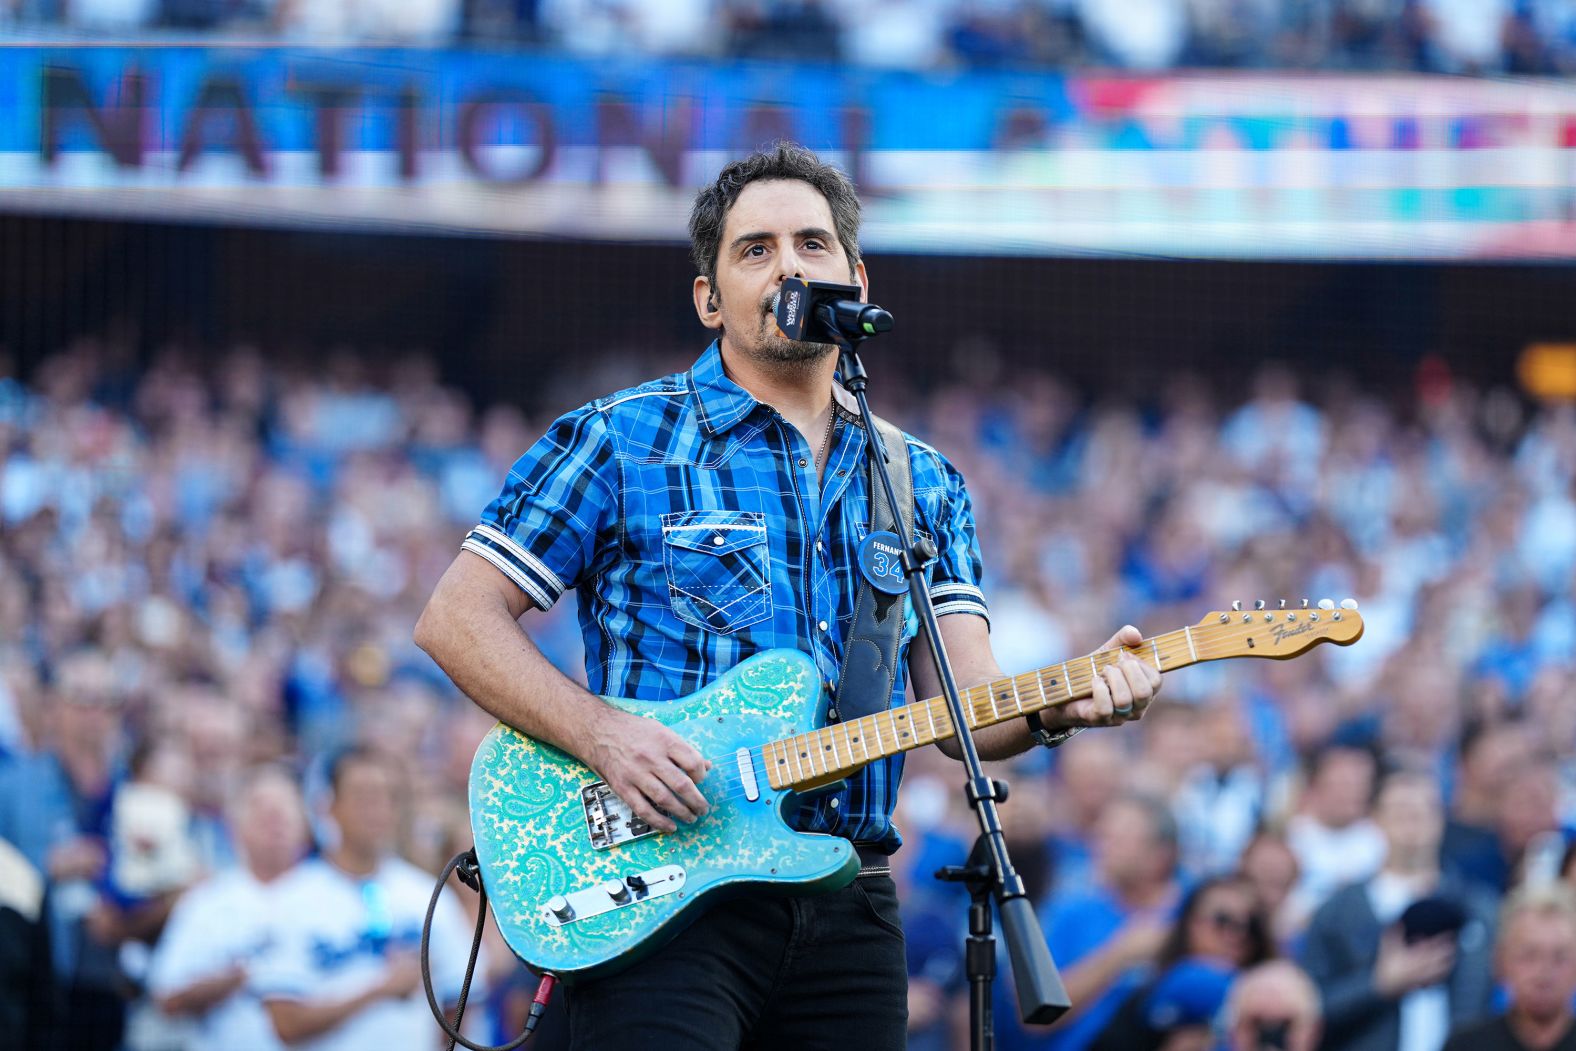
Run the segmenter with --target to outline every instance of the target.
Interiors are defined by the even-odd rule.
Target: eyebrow
[[[729,245],[730,251],[746,244],[773,239],[774,234],[769,231],[756,231],[743,234],[735,238]],[[818,238],[832,242],[837,243],[836,235],[820,227],[810,227],[795,231],[793,235],[796,239],[811,238]]]

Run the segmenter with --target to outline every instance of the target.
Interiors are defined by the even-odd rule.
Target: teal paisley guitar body
[[[953,736],[950,708],[937,697],[827,726],[820,725],[821,678],[812,659],[796,651],[777,648],[752,656],[696,694],[666,704],[610,699],[609,704],[663,722],[714,764],[699,786],[711,809],[699,820],[662,835],[637,820],[591,769],[563,752],[500,723],[484,738],[473,760],[468,790],[475,847],[497,925],[515,955],[532,967],[567,980],[610,973],[653,951],[721,895],[750,889],[812,894],[845,886],[858,872],[858,857],[847,840],[790,829],[782,814],[794,794],[836,781],[878,759]],[[965,689],[961,697],[970,727],[981,728],[1091,695],[1096,677],[1125,652],[1164,672],[1201,662],[1236,657],[1288,659],[1323,641],[1346,646],[1361,636],[1364,624],[1350,599],[1338,609],[1326,599],[1318,608],[1298,608],[1215,611],[1195,625],[1143,640],[1139,646],[1102,651]]]
[[[814,893],[845,886],[858,871],[859,861],[846,840],[791,830],[781,813],[792,792],[771,788],[759,766],[762,743],[812,729],[821,681],[810,658],[794,650],[773,650],[752,657],[695,695],[666,704],[610,699],[619,708],[658,720],[679,733],[715,764],[700,786],[712,809],[698,821],[668,834],[650,834],[599,847],[633,830],[611,829],[594,839],[596,799],[587,800],[586,787],[601,783],[598,775],[568,754],[499,723],[483,740],[471,765],[469,796],[476,850],[499,930],[516,955],[534,968],[569,979],[596,975],[634,961],[678,932],[707,903],[732,890],[766,886],[789,892]],[[752,792],[738,766],[738,750],[753,751],[756,781]],[[572,910],[561,919],[549,907],[557,897]],[[609,880],[622,885],[625,902],[610,894]],[[648,884],[643,890],[626,883],[631,875]]]

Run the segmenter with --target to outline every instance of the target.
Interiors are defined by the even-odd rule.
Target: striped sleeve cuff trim
[[[558,596],[549,592],[524,569],[473,531],[462,544],[462,550],[467,550],[485,559],[513,582],[544,611],[551,608]]]
[[[950,596],[975,599],[983,605],[985,601],[984,594],[978,587],[963,582],[947,582],[933,586],[931,590],[932,596],[938,599]]]
[[[980,616],[989,624],[990,620],[987,608],[981,603],[970,601],[949,601],[936,604],[935,613],[938,618],[945,615],[955,613],[965,613]]]
[[[473,530],[473,535],[482,535],[509,554],[543,581],[555,596],[560,595],[566,590],[567,586],[542,560],[524,548],[505,532],[487,523],[479,523]]]

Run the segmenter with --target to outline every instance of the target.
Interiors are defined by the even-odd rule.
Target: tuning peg
[[[1261,611],[1265,609],[1266,603],[1264,599],[1260,599],[1255,601],[1255,610]]]
[[[1242,604],[1241,600],[1233,600],[1232,607],[1233,612],[1241,612]]]
[[[1335,607],[1333,600],[1327,599],[1321,599],[1318,603],[1318,608],[1322,610],[1333,610]]]
[[[1310,604],[1309,599],[1303,598],[1301,601],[1301,609],[1307,610]]]
[[[1356,600],[1351,598],[1345,598],[1340,604],[1343,609],[1348,610],[1358,610],[1358,604]]]
[[[1283,610],[1286,608],[1287,600],[1283,598],[1279,600],[1278,609]]]

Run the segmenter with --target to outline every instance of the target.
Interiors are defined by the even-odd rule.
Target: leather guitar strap
[[[861,574],[861,587],[857,596],[853,621],[845,643],[843,664],[835,697],[838,716],[844,721],[889,709],[901,654],[906,593],[893,596],[872,586]],[[900,430],[878,416],[874,421],[889,455],[889,466],[897,503],[903,515],[907,534],[913,536],[914,500],[911,466],[906,441]],[[874,448],[868,453],[868,489],[871,508],[870,532],[897,532],[876,470]]]

